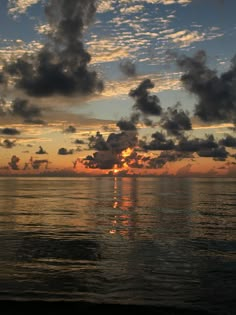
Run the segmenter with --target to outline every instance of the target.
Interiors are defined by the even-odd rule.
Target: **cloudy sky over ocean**
[[[235,55],[236,25],[234,15],[236,4],[233,0],[97,0],[51,0],[47,1],[33,0],[1,0],[0,11],[0,174],[18,173],[22,174],[52,172],[67,174],[71,172],[97,174],[118,173],[125,174],[200,175],[220,175],[231,176],[236,174],[236,135],[235,131],[236,113],[236,59]]]

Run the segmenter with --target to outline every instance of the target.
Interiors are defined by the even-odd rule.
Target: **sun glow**
[[[113,174],[115,174],[119,173],[120,170],[117,168],[117,164],[116,164],[113,169]]]
[[[124,158],[128,157],[133,153],[133,149],[129,148],[128,148],[124,150],[123,150],[121,154],[122,157]]]
[[[117,175],[127,174],[130,167],[129,166],[128,161],[131,156],[133,152],[133,150],[132,148],[128,148],[124,150],[123,150],[118,157],[119,159],[119,163],[114,165],[113,170],[112,168],[112,173],[114,176]]]

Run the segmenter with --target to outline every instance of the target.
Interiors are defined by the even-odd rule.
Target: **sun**
[[[114,175],[119,173],[120,172],[119,169],[113,169],[113,173]]]

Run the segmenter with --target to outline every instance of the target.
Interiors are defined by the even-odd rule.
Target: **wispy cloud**
[[[122,13],[129,14],[136,13],[143,10],[144,9],[144,5],[134,5],[130,7],[124,7],[120,9],[120,13],[124,14]]]
[[[114,0],[101,0],[99,4],[97,10],[98,13],[104,13],[112,10],[113,8]]]
[[[42,0],[8,0],[9,9],[9,13],[13,15],[21,14],[25,13],[28,8],[33,5],[41,1]]]
[[[112,39],[102,39],[94,38],[94,40],[92,40],[86,43],[88,47],[88,49],[90,53],[93,57],[91,61],[91,64],[96,63],[100,63],[113,61],[122,59],[123,58],[128,57],[130,53],[126,47],[119,46],[119,42],[115,41]]]
[[[136,86],[142,81],[148,78],[152,78],[152,80],[155,85],[155,87],[151,90],[154,92],[159,92],[169,90],[177,90],[181,89],[181,84],[179,78],[179,73],[152,73],[154,74],[140,75],[135,77],[128,80],[120,81],[115,81],[117,80],[107,82],[107,83],[106,87],[101,95],[101,97],[115,97],[124,95],[127,96],[130,90]]]
[[[38,41],[34,40],[28,43],[25,42],[21,39],[12,40],[8,39],[2,39],[4,40],[0,40],[0,61],[4,62],[7,61],[14,60],[18,58],[26,53],[28,54],[32,54],[38,51],[42,48],[43,44]]]
[[[182,30],[166,35],[165,37],[172,40],[175,43],[179,44],[181,48],[182,47],[186,47],[195,42],[203,41],[205,38],[205,34],[197,31]]]
[[[193,1],[191,0],[140,0],[142,1],[138,0],[120,0],[121,3],[131,3],[140,2],[154,4],[160,4],[160,3],[165,5],[178,4],[184,5],[188,4]]]

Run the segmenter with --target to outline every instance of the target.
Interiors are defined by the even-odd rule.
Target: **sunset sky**
[[[58,173],[67,175],[71,172],[95,174],[141,174],[190,176],[197,175],[218,176],[236,176],[236,23],[235,18],[236,0],[32,0],[1,0],[0,5],[0,175],[15,174]]]

